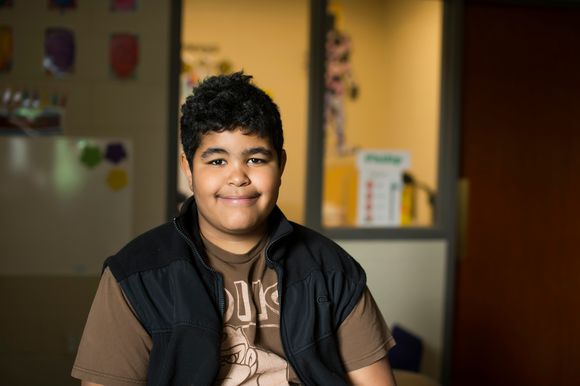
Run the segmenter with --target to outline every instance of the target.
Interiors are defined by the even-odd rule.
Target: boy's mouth
[[[217,198],[224,201],[226,204],[233,205],[241,205],[241,206],[254,204],[260,196],[260,194],[256,193],[255,194],[243,195],[218,195]]]

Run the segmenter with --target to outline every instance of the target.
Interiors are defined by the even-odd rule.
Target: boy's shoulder
[[[172,222],[168,222],[149,230],[136,237],[119,250],[115,255],[109,257],[104,263],[104,267],[109,267],[117,280],[120,281],[134,273],[145,271],[165,266],[174,261],[187,259],[188,255],[187,245],[183,241]]]
[[[334,241],[328,237],[317,231],[313,229],[303,225],[294,222],[289,220],[293,230],[294,237],[298,239],[305,244],[315,248],[321,248],[334,250],[335,249],[341,249],[341,247]]]
[[[294,258],[298,256],[304,257],[325,270],[335,270],[355,272],[362,272],[362,269],[356,260],[335,241],[317,231],[302,225],[290,221],[293,230],[290,242],[292,252],[290,257]]]

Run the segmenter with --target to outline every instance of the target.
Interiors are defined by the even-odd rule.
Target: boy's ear
[[[280,156],[281,157],[280,162],[280,174],[282,175],[284,171],[287,159],[287,155],[285,149],[282,149]]]
[[[186,156],[184,152],[181,152],[180,157],[180,168],[182,172],[186,177],[190,188],[193,192],[192,170],[190,166]]]

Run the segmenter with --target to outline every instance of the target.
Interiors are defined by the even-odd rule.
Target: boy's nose
[[[250,180],[244,169],[241,167],[234,167],[229,177],[228,183],[231,185],[236,186],[245,186],[249,184]]]

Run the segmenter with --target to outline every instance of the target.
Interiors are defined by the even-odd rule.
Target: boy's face
[[[183,153],[181,159],[181,168],[188,178],[198,208],[200,229],[206,237],[210,236],[219,237],[253,235],[264,231],[265,221],[276,203],[285,162],[285,152],[282,153],[282,160],[278,163],[278,157],[269,140],[255,135],[245,135],[239,130],[219,132],[210,132],[204,135],[193,159],[191,170]]]

